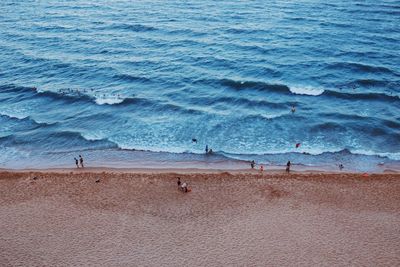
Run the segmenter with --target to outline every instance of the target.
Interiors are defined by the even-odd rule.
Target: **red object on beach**
[[[364,173],[362,174],[364,177],[368,177],[370,175],[368,173]]]
[[[301,143],[297,143],[296,146],[296,148],[300,147]]]

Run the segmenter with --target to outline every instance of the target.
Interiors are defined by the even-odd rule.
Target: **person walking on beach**
[[[289,173],[290,171],[291,163],[289,160],[286,165],[286,172]]]
[[[180,177],[178,177],[178,179],[177,184],[179,188],[181,184],[181,182]]]
[[[84,158],[80,155],[79,154],[79,159],[81,167],[84,168],[83,159]]]
[[[79,168],[79,162],[77,158],[74,158],[75,162],[77,168]]]

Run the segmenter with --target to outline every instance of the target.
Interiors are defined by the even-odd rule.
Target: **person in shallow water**
[[[79,154],[79,159],[81,167],[84,168],[83,159],[84,158],[80,155]]]
[[[254,169],[255,165],[255,161],[253,159],[250,164],[252,169]]]
[[[79,162],[77,158],[74,158],[75,162],[77,168],[79,168]]]
[[[291,163],[289,160],[286,165],[286,172],[289,173],[290,171]]]
[[[207,154],[209,150],[208,147],[208,145],[206,145],[205,150],[206,155]]]

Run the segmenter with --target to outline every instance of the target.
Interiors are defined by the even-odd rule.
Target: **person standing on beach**
[[[181,189],[183,192],[187,192],[187,183],[185,182],[183,182],[182,186],[181,184]]]
[[[77,158],[74,158],[76,166],[77,166],[78,169],[79,167],[79,162]]]
[[[79,159],[81,167],[84,168],[83,159],[84,158],[80,155],[79,154]]]
[[[291,163],[289,160],[286,165],[286,172],[289,173],[290,171]]]

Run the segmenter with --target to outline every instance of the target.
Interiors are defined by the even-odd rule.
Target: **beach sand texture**
[[[152,173],[94,172],[44,172],[0,172],[0,266],[400,266],[400,174],[374,174],[367,177],[360,174],[339,174],[317,173],[270,174],[215,172],[211,173],[198,173],[187,171],[179,173],[156,172]],[[177,176],[188,183],[193,191],[185,194],[178,190],[176,184]]]

